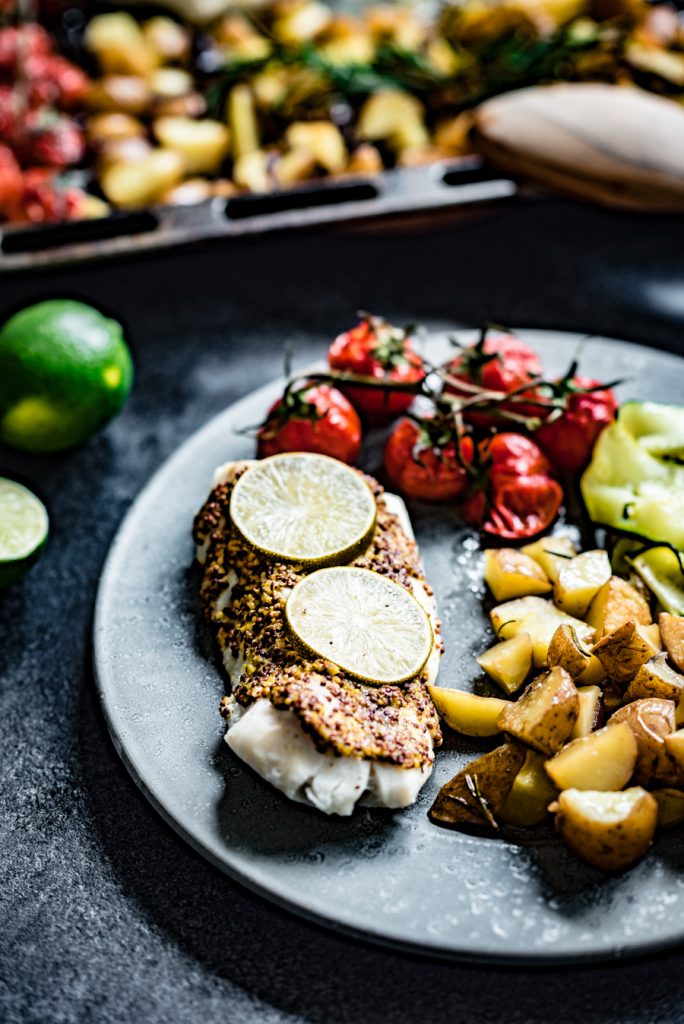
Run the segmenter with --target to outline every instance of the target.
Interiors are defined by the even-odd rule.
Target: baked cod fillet
[[[291,799],[310,804],[328,814],[350,815],[357,803],[396,808],[412,804],[433,768],[434,748],[442,742],[438,718],[425,684],[435,680],[442,648],[433,594],[423,575],[403,501],[385,493],[373,478],[367,478],[377,502],[377,525],[368,549],[350,564],[382,573],[411,592],[430,616],[434,633],[433,649],[421,676],[403,685],[370,686],[351,679],[335,665],[323,659],[308,658],[292,645],[285,621],[284,606],[290,592],[303,575],[302,567],[266,559],[245,544],[230,526],[229,505],[233,484],[251,463],[227,463],[216,471],[213,489],[193,525],[197,559],[202,567],[200,593],[203,612],[213,630],[232,689],[219,710],[228,723],[226,742],[238,757]]]

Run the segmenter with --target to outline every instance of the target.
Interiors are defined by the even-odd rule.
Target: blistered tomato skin
[[[469,479],[466,467],[472,460],[473,446],[470,437],[463,437],[459,449],[454,439],[438,447],[431,446],[425,436],[426,430],[410,419],[402,419],[387,440],[384,453],[384,467],[391,484],[406,497],[429,502],[446,502],[458,500],[466,491]]]
[[[503,432],[482,443],[479,451],[481,463],[480,479],[460,508],[466,521],[492,535],[508,540],[522,540],[535,536],[549,527],[556,517],[563,500],[563,489],[554,477],[551,465],[536,443],[526,436],[510,432]]]
[[[299,451],[315,452],[335,458],[352,465],[359,457],[362,439],[362,429],[358,414],[346,397],[333,387],[326,384],[306,387],[288,393],[273,404],[264,423],[257,434],[259,458],[284,452]]]
[[[328,360],[331,369],[373,378],[388,383],[388,390],[376,390],[348,385],[340,385],[341,389],[368,424],[379,424],[389,422],[406,411],[412,403],[414,394],[391,390],[391,383],[418,383],[425,375],[421,358],[414,349],[411,339],[405,332],[375,317],[368,317],[355,327],[338,336],[329,349]]]
[[[518,390],[542,374],[543,370],[540,358],[535,351],[515,336],[510,334],[496,335],[485,334],[476,345],[465,347],[446,367],[451,377],[487,390],[505,394]],[[493,415],[475,410],[465,410],[464,417],[474,425],[483,428],[500,424],[500,419]],[[447,391],[465,398],[470,396],[472,392],[452,381],[447,385]],[[529,414],[530,410],[516,405],[516,412]],[[503,410],[511,407],[503,403]]]
[[[542,425],[535,433],[535,438],[558,470],[570,474],[576,473],[588,463],[597,439],[605,427],[614,420],[618,406],[616,396],[611,389],[590,390],[600,386],[600,382],[591,378],[573,377],[567,385],[574,389],[567,393],[565,410],[561,416]]]

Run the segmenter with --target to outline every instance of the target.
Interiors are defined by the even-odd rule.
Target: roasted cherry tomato
[[[86,197],[84,192],[78,188],[65,185],[53,169],[43,168],[31,168],[24,173],[24,192],[20,218],[36,223],[53,222],[75,219],[82,215]]]
[[[367,316],[355,327],[337,337],[329,349],[328,360],[332,369],[369,377],[388,382],[413,383],[422,380],[425,375],[421,358],[413,347],[409,331],[392,326],[378,317]],[[388,389],[379,390],[345,385],[339,388],[352,402],[366,422],[377,423],[388,422],[407,410],[413,400],[414,395]]]
[[[455,428],[444,418],[438,414],[417,421],[409,418],[401,419],[387,440],[384,452],[384,466],[391,483],[403,494],[410,498],[431,502],[455,501],[466,491],[469,479],[466,467],[472,460],[474,448],[470,436],[465,436],[458,442],[454,432]]]
[[[266,420],[258,432],[258,456],[264,457],[283,452],[296,451],[315,452],[333,457],[350,464],[355,463],[360,453],[362,433],[359,416],[347,398],[336,389],[326,384],[317,385],[305,384],[299,388],[287,391],[270,409]]]
[[[563,397],[566,409],[559,415],[549,417],[535,433],[536,439],[556,468],[565,473],[575,473],[584,467],[591,457],[594,445],[600,433],[615,417],[618,403],[614,393],[610,388],[602,387],[600,381],[578,376],[569,376],[550,387],[554,397]]]
[[[43,108],[26,113],[24,121],[24,133],[20,153],[26,164],[34,164],[60,169],[64,169],[79,163],[85,154],[85,143],[82,131],[71,118]]]
[[[0,217],[4,216],[8,218],[15,219],[24,195],[24,184],[21,169],[11,149],[4,145],[0,145]]]
[[[486,532],[508,540],[525,539],[533,536],[548,528],[556,517],[563,499],[562,487],[554,477],[551,465],[534,441],[520,434],[502,432],[483,442],[479,448],[480,478],[461,508],[466,521],[481,528]]]
[[[450,376],[471,385],[491,391],[508,394],[521,388],[542,373],[542,364],[536,352],[512,334],[493,335],[483,328],[479,341],[474,345],[463,348],[447,367]],[[495,415],[473,410],[464,410],[464,418],[477,426],[486,427],[500,423],[501,419]],[[468,388],[459,388],[457,383],[449,382],[446,391],[466,398],[473,394]],[[531,410],[520,407],[515,410],[527,416]],[[509,408],[504,404],[503,409]]]

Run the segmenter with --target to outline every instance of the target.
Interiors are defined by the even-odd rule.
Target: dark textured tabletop
[[[422,961],[341,938],[274,909],[227,879],[187,847],[145,802],[116,756],[98,710],[90,668],[91,618],[100,568],[118,523],[144,482],[182,440],[228,403],[281,373],[283,343],[292,342],[299,362],[318,357],[333,334],[348,325],[359,306],[405,321],[476,323],[487,318],[499,323],[555,327],[620,336],[684,352],[684,238],[682,222],[619,215],[556,202],[517,206],[425,234],[391,232],[279,238],[149,259],[0,279],[0,319],[22,304],[49,296],[70,295],[93,303],[123,321],[138,369],[135,389],[123,413],[105,432],[80,449],[54,458],[24,457],[0,448],[0,474],[23,476],[47,502],[54,528],[43,561],[22,583],[0,595],[0,1022],[39,1022],[311,1022],[353,1024],[533,1022],[643,1024],[684,1022],[683,955],[675,952],[619,965],[560,970],[497,969]]]

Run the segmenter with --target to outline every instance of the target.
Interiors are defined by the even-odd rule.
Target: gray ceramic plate
[[[258,421],[281,387],[277,382],[242,400],[206,425],[169,459],[134,503],[112,547],[100,586],[95,623],[95,662],[97,683],[114,743],[137,783],[165,818],[194,847],[220,868],[274,902],[337,930],[393,946],[453,958],[498,961],[571,961],[624,956],[679,942],[684,936],[684,847],[681,829],[659,837],[654,851],[629,874],[606,878],[581,864],[563,848],[549,827],[511,843],[470,836],[433,827],[425,814],[439,786],[483,746],[452,740],[438,753],[435,770],[415,806],[400,812],[360,810],[350,819],[329,818],[286,800],[238,762],[222,741],[223,729],[216,707],[225,689],[206,638],[197,623],[190,524],[207,492],[213,468],[224,460],[252,455],[252,444],[233,430]],[[447,509],[410,508],[429,579],[436,588],[447,648],[440,681],[468,689],[477,675],[473,656],[489,640],[482,611],[479,557],[473,537]],[[598,377],[630,376],[621,394],[674,402],[680,399],[684,365],[678,358],[617,341],[592,340],[583,362]],[[568,334],[522,330],[521,335],[541,350],[549,372],[559,372],[568,365],[580,339]],[[437,360],[447,348],[444,335],[432,335],[426,353]],[[365,464],[372,472],[378,461],[372,445]]]

